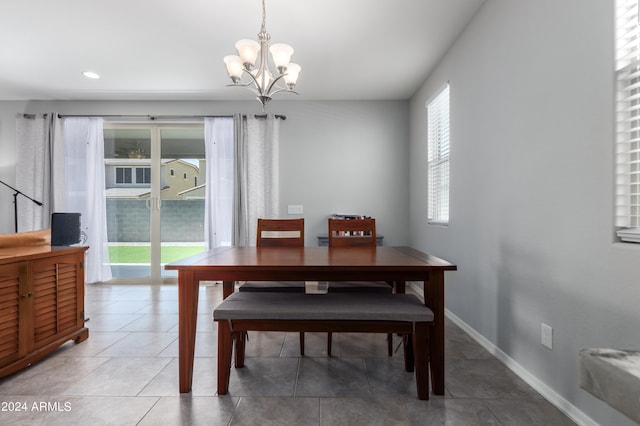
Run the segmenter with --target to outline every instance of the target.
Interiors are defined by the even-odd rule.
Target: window
[[[116,183],[119,184],[131,184],[132,182],[132,169],[128,167],[116,167]]]
[[[189,177],[187,177],[187,173],[183,173],[183,177],[185,180]]]
[[[136,183],[139,184],[150,184],[151,182],[151,168],[149,167],[140,167],[136,168]]]
[[[146,184],[150,184],[151,180],[151,167],[115,167],[116,175],[116,184],[135,184],[139,185]],[[135,173],[133,172],[135,169]]]
[[[616,74],[617,86],[616,105],[617,115],[616,160],[616,226],[626,228],[640,228],[640,48],[640,32],[638,18],[638,0],[616,0]],[[622,239],[627,239],[619,233]]]
[[[449,218],[449,166],[450,148],[449,115],[449,86],[447,83],[444,88],[431,99],[427,104],[428,146],[428,223],[448,224]]]
[[[170,176],[173,176],[171,177],[175,176],[175,169],[171,168],[170,171]]]

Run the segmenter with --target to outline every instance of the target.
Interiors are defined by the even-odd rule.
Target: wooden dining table
[[[394,283],[396,292],[403,293],[407,281],[423,282],[425,305],[434,312],[434,325],[430,335],[430,362],[432,393],[443,396],[445,387],[444,370],[444,272],[458,269],[456,265],[409,247],[380,247],[336,248],[316,247],[219,247],[164,266],[166,270],[178,270],[178,292],[179,388],[181,393],[190,392],[192,384],[200,281],[223,281],[223,298],[233,293],[236,281],[385,281]]]

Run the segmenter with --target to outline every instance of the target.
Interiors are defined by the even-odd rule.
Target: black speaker
[[[80,213],[52,213],[51,224],[51,246],[68,246],[79,243],[81,239]]]

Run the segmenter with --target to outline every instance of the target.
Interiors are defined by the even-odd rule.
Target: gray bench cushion
[[[433,321],[434,316],[432,311],[423,304],[416,296],[407,294],[351,293],[333,293],[317,295],[298,293],[269,293],[235,292],[224,300],[214,309],[213,316],[214,320],[264,319],[277,320],[345,320],[427,322]]]

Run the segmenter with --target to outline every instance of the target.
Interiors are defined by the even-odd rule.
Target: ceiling
[[[235,53],[234,42],[242,38],[257,39],[262,17],[261,0],[59,0],[0,0],[0,100],[241,100],[253,98],[248,90],[230,86],[222,58]],[[463,30],[485,0],[266,0],[267,27],[272,43],[285,42],[296,49],[292,59],[303,67],[296,89],[301,95],[279,94],[279,98],[310,100],[381,100],[408,99],[421,85],[430,71]],[[102,75],[98,80],[88,79],[81,74],[88,69]]]

